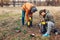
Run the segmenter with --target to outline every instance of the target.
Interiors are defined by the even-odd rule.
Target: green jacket
[[[54,23],[55,23],[54,20],[53,16],[51,15],[49,11],[47,11],[45,16],[44,19],[46,21],[50,21]]]

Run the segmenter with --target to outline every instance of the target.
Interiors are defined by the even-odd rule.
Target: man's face
[[[42,12],[41,15],[43,16],[47,13]]]

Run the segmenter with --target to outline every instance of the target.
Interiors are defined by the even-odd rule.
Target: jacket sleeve
[[[54,19],[52,15],[48,15],[47,18],[48,16],[48,21],[53,21],[51,22],[55,23]]]
[[[26,19],[27,23],[29,20],[29,16],[28,15],[29,11],[27,9],[26,14]]]

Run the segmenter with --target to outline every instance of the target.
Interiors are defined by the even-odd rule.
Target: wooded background
[[[20,5],[20,7],[23,3],[30,2],[38,6],[60,6],[60,0],[0,0],[0,5],[2,8],[5,4],[5,6],[13,5],[15,8],[16,5]]]

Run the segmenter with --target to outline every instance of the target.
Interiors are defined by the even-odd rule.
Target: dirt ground
[[[56,7],[48,6],[40,6],[42,7],[37,7],[38,11],[37,12],[33,14],[33,27],[31,28],[26,27],[26,25],[22,26],[21,23],[21,7],[2,7],[4,8],[0,7],[0,40],[43,40],[41,36],[41,33],[39,31],[39,27],[37,26],[40,20],[38,19],[40,18],[39,15],[39,10],[44,9],[45,9],[49,10],[52,15],[54,16],[55,22],[55,27],[60,28],[59,26],[60,26],[59,22],[60,24],[60,7]],[[55,35],[53,33],[49,39],[50,40],[60,40],[60,35]],[[21,28],[18,30],[22,31],[17,33],[15,30],[16,26],[17,27]],[[31,37],[30,34],[31,34],[34,33],[35,35],[35,37]],[[47,38],[46,40],[48,40]],[[45,40],[45,39],[44,38],[44,40]]]

